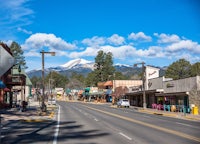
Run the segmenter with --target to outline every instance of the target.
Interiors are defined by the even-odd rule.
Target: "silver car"
[[[117,103],[117,107],[128,107],[129,108],[130,107],[130,103],[128,99],[120,99]]]

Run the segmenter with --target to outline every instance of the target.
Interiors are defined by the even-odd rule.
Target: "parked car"
[[[48,101],[48,105],[52,104],[50,105],[56,105],[56,99],[54,98],[49,98]]]
[[[117,103],[117,107],[128,107],[129,108],[130,107],[130,103],[128,99],[120,99]]]

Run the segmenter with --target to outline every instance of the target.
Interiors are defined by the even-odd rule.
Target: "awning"
[[[83,94],[83,90],[81,90],[78,92],[78,96],[79,95]]]
[[[105,92],[102,91],[98,92],[90,93],[90,95],[95,95],[93,96],[98,95],[103,95],[104,93]]]
[[[85,92],[89,92],[90,91],[90,87],[86,87],[88,88],[85,88]]]
[[[103,85],[106,86],[112,86],[112,84],[113,86],[112,81],[108,81]]]
[[[187,92],[175,92],[173,93],[156,93],[155,96],[187,96]]]
[[[1,89],[6,88],[6,86],[3,82],[3,81],[0,80],[0,87]]]
[[[4,87],[4,91],[8,92],[11,91],[10,89],[6,87],[5,89]]]
[[[146,89],[145,94],[154,94],[155,92],[155,96],[157,94],[163,94],[161,90],[157,89],[159,90],[147,90]],[[126,95],[133,96],[143,95],[143,91],[138,91],[136,92],[130,92],[126,93]]]

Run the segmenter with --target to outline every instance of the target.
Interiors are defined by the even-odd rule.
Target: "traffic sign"
[[[9,53],[0,45],[0,76],[1,76],[5,73],[14,65],[15,61],[14,57]]]

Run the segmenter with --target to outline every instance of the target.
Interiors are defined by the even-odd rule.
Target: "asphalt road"
[[[52,143],[54,136],[54,128],[56,124],[56,121],[48,120],[41,121],[37,122],[33,122],[21,121],[12,120],[8,125],[4,125],[4,126],[2,129],[1,137],[1,141],[0,143],[5,144],[43,144]]]
[[[132,108],[114,108],[109,104],[97,104],[74,102],[64,102],[60,101],[62,102],[58,102],[58,108],[57,112],[55,116],[55,120],[48,120],[36,122],[29,122],[12,120],[9,124],[4,126],[2,131],[3,137],[1,143],[4,144],[74,144],[160,144],[158,143],[167,144],[200,144],[200,122],[191,121],[157,115],[148,114],[139,112]]]
[[[60,115],[59,122],[59,129],[57,125],[58,136],[56,142],[60,144],[64,144],[68,143],[73,144],[79,143],[84,144],[98,144],[102,143],[115,144],[129,143],[136,144],[155,144],[159,143],[170,144],[174,143],[179,144],[200,144],[200,122],[197,122],[165,117],[157,115],[146,114],[138,112],[136,110],[129,108],[113,108],[109,105],[81,103],[71,102],[59,102],[60,107],[60,111],[58,115]]]

